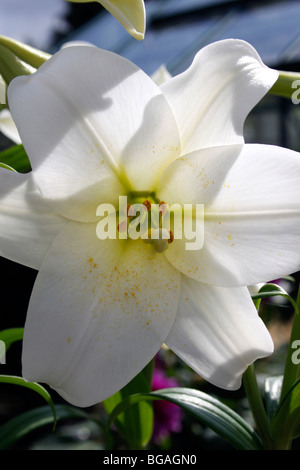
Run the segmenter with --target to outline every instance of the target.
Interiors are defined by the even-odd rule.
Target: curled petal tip
[[[144,32],[140,32],[133,30],[135,31],[129,31],[130,34],[136,39],[140,41],[144,39],[145,35]]]
[[[143,40],[145,34],[146,14],[145,9],[144,0],[66,0],[68,1],[78,3],[86,3],[96,1],[102,5],[106,9],[118,20],[131,36],[138,40]]]
[[[114,0],[98,0],[123,26],[127,31],[130,34],[137,40],[142,40],[144,39],[146,24],[146,15],[144,1],[142,0],[124,0],[120,1]]]

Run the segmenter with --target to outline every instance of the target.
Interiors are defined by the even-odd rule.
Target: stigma
[[[142,236],[144,242],[147,243],[151,244],[156,252],[161,253],[167,250],[169,244],[173,242],[174,238],[173,232],[170,230],[168,230],[160,228],[152,228],[148,230],[147,234],[145,234],[143,238]]]

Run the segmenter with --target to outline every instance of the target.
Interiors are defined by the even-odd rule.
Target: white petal
[[[101,401],[115,393],[135,376],[155,355],[168,333],[174,321],[180,290],[180,274],[165,259],[163,255],[152,253],[149,246],[141,241],[96,239],[96,224],[80,224],[71,222],[53,243],[38,275],[31,299],[25,329],[23,359],[23,374],[26,379],[48,383],[68,401],[78,406],[88,406]]]
[[[162,84],[171,78],[172,78],[172,76],[169,72],[164,64],[163,63],[151,76],[151,78],[158,86]]]
[[[181,284],[181,294],[178,313],[174,325],[165,342],[170,348],[200,375],[211,383],[219,387],[227,389],[238,389],[241,384],[241,377],[246,368],[257,359],[269,355],[273,352],[273,342],[267,329],[259,317],[246,287],[232,289],[208,286],[183,276]]]
[[[254,285],[248,286],[247,285],[250,295],[254,295],[258,293],[261,288],[266,284],[263,283],[259,283]]]
[[[84,46],[97,47],[94,44],[87,41],[73,40],[75,41],[68,41],[62,44],[61,48],[63,48],[78,46]]]
[[[204,226],[204,247],[199,250],[186,251],[185,239],[175,240],[165,253],[170,262],[184,273],[200,281],[215,285],[233,287],[256,284],[269,281],[300,270],[300,210],[299,206],[300,194],[300,159],[298,153],[279,147],[249,144],[206,149],[186,156],[178,160],[169,167],[162,179],[160,195],[162,199],[170,204],[177,202],[183,204],[204,204],[205,217]]]
[[[101,203],[112,203],[133,185],[135,190],[151,190],[166,166],[180,154],[178,129],[173,115],[165,98],[154,82],[132,63],[116,54],[93,47],[66,47],[51,58],[31,77],[18,77],[8,86],[10,108],[32,165],[35,176],[42,193],[57,211],[76,220],[95,221],[96,208]]]
[[[49,207],[44,202],[37,188],[32,179],[31,174],[21,174],[0,168],[0,255],[11,260],[38,270],[50,245],[60,230],[65,225],[65,220],[59,216],[55,215]]]
[[[278,72],[268,68],[264,65],[256,51],[245,41],[230,39],[211,44],[199,51],[189,69],[181,74],[167,81],[161,87],[171,106],[175,115],[181,136],[182,154],[203,148],[213,146],[239,143],[243,143],[243,127],[246,116],[268,91],[278,78]]]
[[[0,76],[0,104],[6,104],[6,84],[1,75]]]
[[[21,140],[17,129],[9,111],[5,109],[0,112],[0,131],[10,139],[17,144],[21,144]]]

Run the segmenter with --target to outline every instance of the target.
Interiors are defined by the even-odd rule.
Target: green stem
[[[269,90],[269,94],[280,96],[291,99],[294,93],[298,94],[297,90],[300,86],[300,73],[295,72],[291,72],[279,71],[279,76],[273,87]]]
[[[259,389],[256,378],[254,366],[252,363],[245,372],[243,378],[243,382],[245,390],[257,429],[258,432],[262,440],[265,450],[269,450],[274,448],[273,441],[271,437],[270,427],[270,423],[266,413],[265,409]]]
[[[300,339],[300,285],[299,285],[295,311],[292,330],[290,340],[288,352],[286,360],[284,375],[281,393],[281,401],[285,396],[291,388],[296,381],[300,378],[300,364],[294,364],[292,360],[293,349],[292,346],[293,342]]]
[[[280,405],[285,398],[286,402],[287,409],[290,407],[291,394],[288,396],[289,392],[295,383],[300,377],[300,364],[294,363],[292,360],[293,349],[292,346],[295,340],[299,340],[300,336],[300,286],[299,284],[295,310],[292,330],[290,340],[286,361],[283,380],[280,401]],[[285,431],[284,434],[280,428],[279,432],[275,433],[275,448],[282,450],[287,450],[291,448],[293,440],[293,430],[285,427]],[[281,426],[284,427],[284,421]]]
[[[277,439],[275,444],[274,446],[274,450],[291,450],[292,440],[290,439],[287,440],[284,436],[282,439]]]
[[[27,65],[24,63],[9,50],[4,47],[0,43],[0,73],[7,85],[16,77],[22,75],[28,75],[31,73]]]
[[[21,42],[5,36],[0,35],[0,45],[5,47],[6,49],[10,51],[21,60],[35,68],[39,68],[43,63],[51,57],[51,55],[43,51],[41,51],[28,45]]]

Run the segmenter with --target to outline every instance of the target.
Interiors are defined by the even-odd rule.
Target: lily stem
[[[243,382],[245,390],[257,429],[258,432],[262,440],[265,450],[269,450],[274,448],[274,444],[271,436],[270,427],[270,422],[267,416],[266,412],[259,389],[253,364],[251,364],[245,372],[243,376]]]
[[[299,339],[300,333],[300,284],[299,284],[295,310],[294,315],[293,323],[290,340],[286,362],[283,381],[280,401],[282,401],[293,385],[300,377],[300,364],[295,364],[292,360],[293,347],[292,346],[294,341]]]

